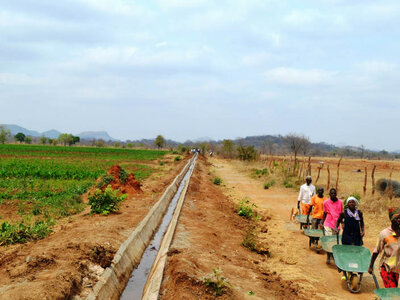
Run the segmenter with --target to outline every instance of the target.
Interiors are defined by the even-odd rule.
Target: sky
[[[154,138],[159,134],[177,141],[207,137],[214,139],[234,138],[256,135],[284,135],[290,133],[305,134],[311,141],[342,145],[365,146],[370,149],[400,150],[399,128],[400,96],[400,0],[375,1],[365,0],[310,0],[306,1],[266,0],[149,0],[143,1],[121,0],[73,0],[65,1],[43,0],[0,0],[0,123],[17,125],[42,132],[52,129],[74,134],[84,131],[107,131],[112,137],[123,140],[129,139]]]

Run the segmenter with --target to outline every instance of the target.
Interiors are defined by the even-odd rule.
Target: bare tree
[[[294,133],[289,133],[291,134],[287,134],[284,138],[284,141],[293,154],[294,155],[295,163],[297,160],[297,156],[299,152],[306,148],[307,148],[307,152],[311,145],[311,144],[308,138],[303,135],[299,135]]]
[[[303,142],[301,150],[304,156],[306,156],[309,152],[311,148],[311,143],[307,137],[303,136],[302,137],[302,144]]]
[[[364,145],[360,145],[361,154],[361,158],[364,158],[365,152],[365,146]]]

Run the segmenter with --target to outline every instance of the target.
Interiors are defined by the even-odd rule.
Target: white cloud
[[[322,70],[315,69],[307,70],[290,68],[282,67],[281,67],[265,71],[264,73],[264,79],[268,82],[273,82],[281,84],[293,85],[306,86],[326,84],[332,82],[335,73]]]

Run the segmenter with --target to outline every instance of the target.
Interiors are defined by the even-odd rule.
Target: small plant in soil
[[[120,202],[124,201],[127,196],[126,194],[118,195],[120,191],[111,189],[113,188],[109,184],[103,193],[99,188],[95,190],[94,194],[89,197],[89,204],[91,207],[91,213],[95,213],[100,214],[107,215],[112,212],[119,210]]]
[[[276,183],[274,182],[276,181],[272,180],[271,181],[264,183],[264,189],[268,189],[274,185]]]
[[[213,268],[213,273],[211,274],[206,275],[203,279],[203,281],[207,288],[212,292],[214,296],[221,296],[224,292],[227,287],[228,282],[227,278],[223,277],[222,274],[222,270],[219,268],[215,268],[214,270]]]
[[[222,181],[221,178],[217,177],[214,177],[213,179],[213,183],[216,185],[220,185]]]
[[[258,220],[259,218],[254,210],[254,208],[257,208],[256,204],[252,203],[250,203],[249,199],[245,198],[240,202],[240,203],[237,209],[237,212],[239,216],[242,216],[248,219],[252,218],[253,219]]]
[[[174,160],[175,161],[180,161],[182,159],[181,156],[180,157],[179,155],[175,157]]]
[[[254,226],[251,226],[243,237],[242,245],[247,248],[251,250],[251,251],[255,251],[256,249],[257,241],[258,237]]]

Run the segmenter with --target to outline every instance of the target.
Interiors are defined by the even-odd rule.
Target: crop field
[[[96,180],[107,172],[108,168],[115,164],[119,164],[129,172],[133,172],[137,180],[141,181],[148,177],[153,171],[153,167],[145,163],[162,157],[168,152],[164,151],[76,147],[21,145],[0,144],[0,245],[14,242],[7,232],[21,230],[22,223],[27,231],[36,229],[36,227],[48,227],[55,223],[56,219],[72,215],[82,211],[85,205],[82,200],[82,195],[95,185]]]

